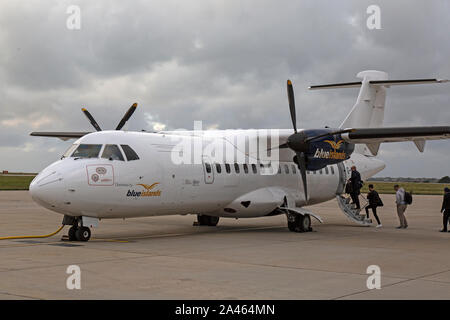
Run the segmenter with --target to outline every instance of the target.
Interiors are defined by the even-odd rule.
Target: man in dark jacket
[[[351,190],[350,195],[354,204],[356,205],[356,209],[360,210],[360,203],[359,198],[360,190],[362,186],[362,182],[360,174],[356,169],[356,166],[352,166],[351,169],[352,170],[350,180],[349,178],[349,182],[351,185]]]
[[[446,187],[445,189],[444,187],[444,194],[443,201],[441,209],[441,211],[443,214],[443,229],[439,231],[443,232],[447,232],[447,226],[449,221],[450,215],[450,189]]]
[[[369,210],[371,207],[374,216],[378,224],[376,227],[378,228],[382,227],[382,225],[377,214],[377,210],[376,210],[378,206],[383,206],[383,204],[380,197],[379,196],[378,192],[374,190],[374,188],[373,184],[369,184],[369,193],[367,194],[367,198],[369,202],[369,205],[365,207],[366,213],[366,218],[369,218]]]

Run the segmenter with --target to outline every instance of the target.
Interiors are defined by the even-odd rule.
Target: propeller
[[[137,107],[137,103],[134,103],[128,110],[121,120],[117,126],[115,130],[121,130],[122,128],[132,115],[135,111]]]
[[[278,148],[290,148],[296,153],[296,157],[294,159],[301,173],[305,197],[306,203],[308,200],[307,184],[306,175],[306,153],[309,149],[309,143],[317,139],[327,136],[351,132],[355,129],[348,129],[338,130],[317,135],[316,136],[308,137],[304,131],[297,132],[295,102],[293,88],[291,80],[287,80],[287,92],[290,112],[292,123],[294,129],[294,133],[288,137],[287,142],[279,146]]]
[[[84,108],[82,108],[82,111],[88,119],[93,126],[97,131],[102,131],[102,130],[91,114],[90,114],[88,110]]]
[[[127,111],[120,121],[115,130],[121,130],[122,128],[125,124],[130,118],[135,111],[137,107],[137,103],[134,103]],[[96,121],[87,109],[83,108],[82,107],[82,111],[96,130],[98,131],[102,131],[102,130]]]

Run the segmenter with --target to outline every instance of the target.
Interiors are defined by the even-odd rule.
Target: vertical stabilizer
[[[382,125],[384,118],[384,111],[386,94],[386,90],[384,86],[374,85],[370,84],[369,81],[374,80],[388,80],[388,74],[380,71],[369,70],[367,71],[358,72],[357,77],[362,79],[361,86],[356,103],[341,125],[340,127],[343,128],[362,127],[366,128],[383,126]]]
[[[357,77],[362,79],[361,86],[356,103],[341,125],[340,128],[350,128],[361,127],[366,128],[381,127],[383,123],[386,94],[386,90],[385,86],[373,85],[368,82],[374,80],[388,80],[388,74],[384,72],[372,70],[358,72]],[[360,144],[355,146],[355,152],[367,155],[377,155],[379,145],[375,146],[369,150],[366,145]]]

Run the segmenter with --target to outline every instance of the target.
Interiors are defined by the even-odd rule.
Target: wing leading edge
[[[71,139],[77,139],[82,137],[92,132],[33,132],[29,134],[32,136],[49,137],[53,137],[58,138],[65,141]]]

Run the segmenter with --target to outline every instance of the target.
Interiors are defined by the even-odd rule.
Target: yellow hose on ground
[[[52,233],[45,235],[24,236],[14,236],[4,237],[0,237],[0,240],[20,239],[38,238],[45,238],[50,237],[57,234],[59,232],[64,228],[64,225],[62,225],[59,229]]]

